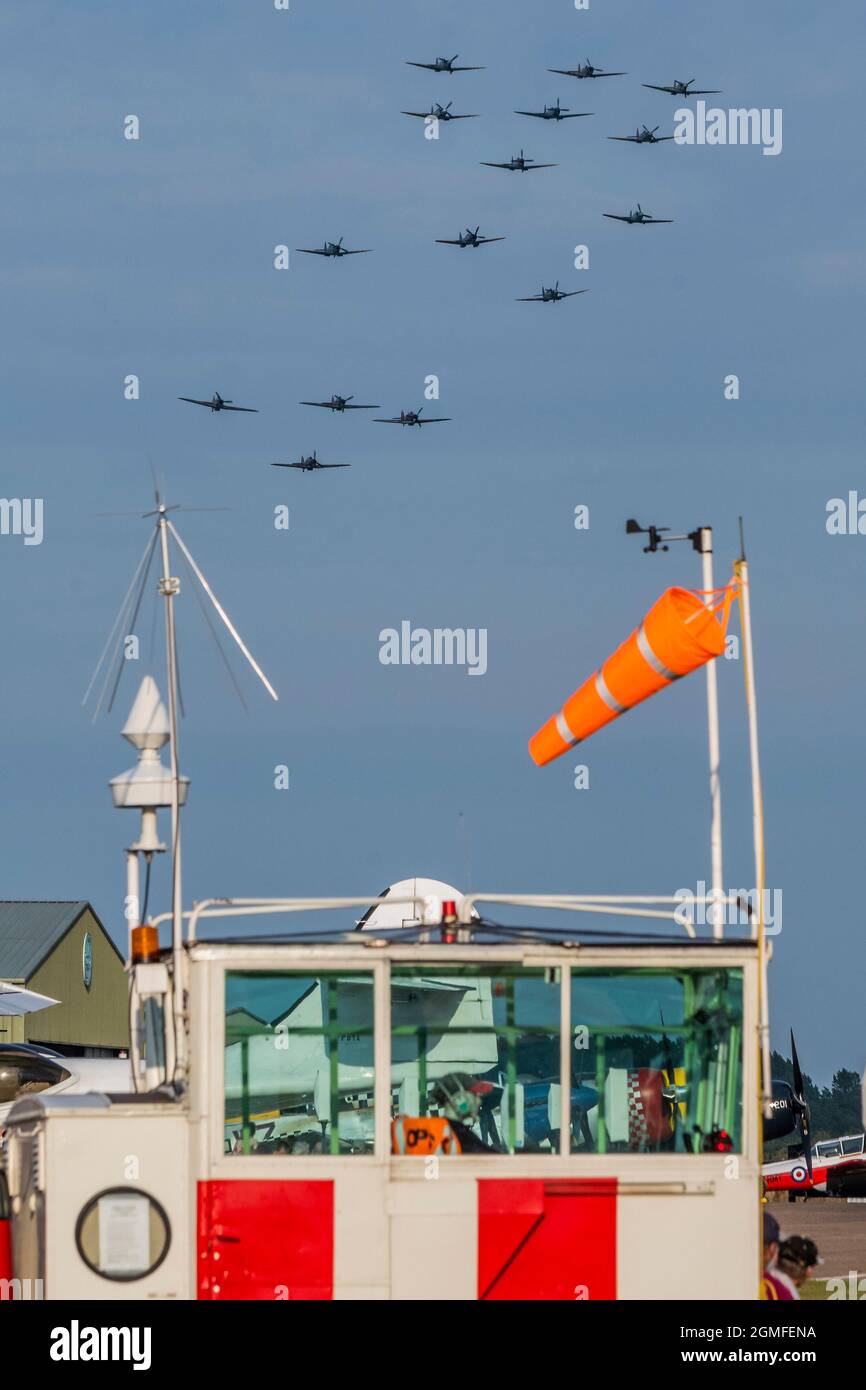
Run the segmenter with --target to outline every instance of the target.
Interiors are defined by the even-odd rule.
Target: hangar
[[[88,901],[0,901],[0,981],[16,984],[60,1001],[56,1005],[20,1016],[3,1016],[0,1001],[0,1043],[37,1042],[67,1052],[96,1056],[110,1055],[129,1046],[128,1007],[128,985],[124,960]]]

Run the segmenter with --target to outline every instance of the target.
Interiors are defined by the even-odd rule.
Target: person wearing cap
[[[793,1284],[789,1277],[781,1273],[777,1266],[780,1244],[780,1233],[777,1219],[766,1209],[763,1215],[763,1261],[764,1271],[762,1279],[760,1296],[763,1301],[789,1301],[799,1297]]]
[[[463,1153],[491,1153],[497,1151],[482,1140],[472,1127],[479,1114],[484,1097],[493,1091],[493,1085],[488,1081],[477,1079],[464,1072],[454,1072],[443,1077],[434,1087],[432,1092],[433,1102],[440,1107],[447,1118]]]
[[[400,1115],[392,1122],[392,1153],[402,1155],[417,1155],[475,1153],[496,1152],[483,1142],[471,1127],[480,1110],[483,1097],[493,1090],[491,1083],[477,1079],[464,1072],[453,1072],[440,1079],[432,1089],[431,1095],[434,1105],[442,1111],[442,1116],[415,1117]]]
[[[802,1236],[792,1235],[781,1242],[779,1249],[777,1274],[780,1279],[789,1280],[793,1289],[792,1298],[800,1299],[799,1289],[812,1277],[815,1267],[823,1263],[821,1259],[815,1242],[810,1238]]]

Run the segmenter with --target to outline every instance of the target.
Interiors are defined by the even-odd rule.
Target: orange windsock
[[[719,602],[708,606],[699,592],[676,587],[665,590],[636,630],[529,740],[529,752],[539,767],[551,761],[645,699],[723,653],[728,614],[735,586],[730,586],[713,594],[723,596]]]

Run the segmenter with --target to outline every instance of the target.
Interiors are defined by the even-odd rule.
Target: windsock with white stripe
[[[674,586],[663,593],[634,632],[531,738],[528,749],[537,766],[545,765],[650,696],[724,653],[725,633],[733,587],[718,592],[725,596],[716,606],[707,606],[699,593]]]

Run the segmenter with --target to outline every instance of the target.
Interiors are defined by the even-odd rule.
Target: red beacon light
[[[441,929],[441,938],[444,944],[453,944],[457,941],[458,933],[458,921],[455,901],[448,899],[442,902]]]
[[[732,1136],[725,1129],[714,1129],[705,1138],[703,1147],[705,1152],[727,1153],[733,1151],[734,1146]]]

